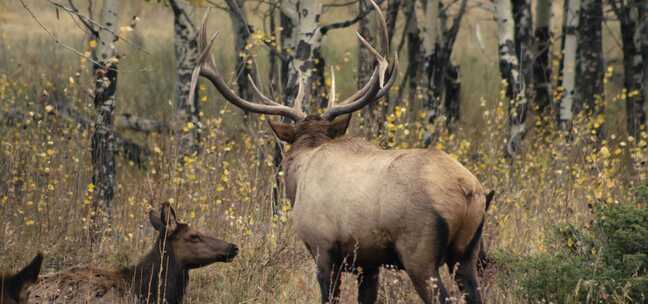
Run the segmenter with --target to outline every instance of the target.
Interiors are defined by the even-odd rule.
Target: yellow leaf
[[[602,147],[600,151],[600,154],[605,158],[611,157],[609,156],[611,155],[609,149],[606,147]]]

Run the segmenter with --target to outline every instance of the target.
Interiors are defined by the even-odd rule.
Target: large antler
[[[387,53],[384,57],[363,38],[359,33],[356,33],[360,41],[376,58],[378,62],[368,82],[358,91],[337,105],[334,103],[335,89],[334,78],[332,78],[332,86],[331,88],[329,106],[322,116],[323,119],[331,120],[340,115],[351,113],[360,109],[372,102],[379,99],[388,93],[390,88],[397,78],[398,64],[397,53],[394,54],[393,63],[390,69],[388,60],[385,57],[389,57],[390,51],[388,28],[383,14],[379,6],[373,0],[369,0],[379,17],[382,30],[382,50]],[[389,75],[388,79],[385,83],[385,77]]]
[[[215,67],[214,59],[210,52],[216,34],[208,42],[207,39],[206,27],[207,13],[202,24],[201,31],[199,35],[199,48],[201,52],[199,59],[199,63],[192,74],[190,94],[189,98],[192,98],[197,82],[199,76],[203,76],[209,80],[223,96],[227,100],[238,107],[246,111],[262,114],[277,115],[283,116],[291,119],[295,121],[299,121],[305,119],[306,115],[301,109],[301,101],[303,98],[303,84],[300,79],[298,94],[293,107],[282,105],[265,96],[258,88],[250,76],[248,76],[253,89],[258,96],[265,104],[259,104],[244,99],[238,96],[226,83]]]
[[[276,115],[287,117],[295,121],[299,121],[305,119],[307,115],[302,111],[302,104],[304,97],[303,79],[300,71],[298,71],[299,84],[298,93],[295,99],[293,108],[278,103],[264,95],[259,89],[250,76],[248,77],[254,91],[264,104],[255,103],[244,99],[237,95],[226,83],[215,67],[214,60],[210,52],[216,34],[207,42],[206,25],[207,15],[205,15],[199,37],[199,48],[201,52],[198,66],[193,70],[189,98],[193,97],[199,75],[209,79],[224,98],[238,107],[246,111],[263,114]],[[390,51],[388,31],[385,19],[380,8],[373,0],[369,0],[379,15],[382,28],[382,48],[387,56],[383,56],[364,39],[361,35],[357,33],[359,40],[376,58],[378,62],[368,82],[358,91],[343,101],[339,105],[335,105],[335,86],[333,82],[329,107],[321,117],[332,121],[337,116],[353,112],[386,95],[397,77],[398,63],[396,54],[394,54],[394,63],[390,69],[388,59]],[[389,78],[385,81],[388,74]]]

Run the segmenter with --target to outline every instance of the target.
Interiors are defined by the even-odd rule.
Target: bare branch
[[[184,16],[187,21],[187,22],[192,28],[194,32],[197,31],[197,30],[191,19],[183,8],[178,4],[176,0],[169,0],[169,3],[174,13],[174,15],[180,16]]]
[[[67,7],[52,0],[48,0],[51,4],[57,8],[61,9],[72,15],[77,17],[91,33],[96,38],[99,34],[99,30],[104,30],[109,32],[116,36],[118,39],[123,41],[130,46],[147,54],[147,56],[151,54],[142,47],[138,46],[134,43],[122,35],[113,31],[113,30],[90,18],[81,14],[77,7],[73,4],[72,0],[67,0],[71,7]],[[129,25],[134,29],[136,17],[134,17]]]
[[[324,36],[328,31],[336,29],[345,28],[353,25],[365,17],[375,9],[370,5],[362,11],[355,17],[352,19],[340,22],[338,22],[326,25],[320,27],[320,31]],[[376,3],[380,6],[385,0],[381,0]]]
[[[37,23],[52,39],[55,43],[76,54],[77,56],[82,57],[97,65],[101,66],[101,64],[95,60],[90,56],[87,56],[74,48],[65,44],[61,42],[55,34],[45,27],[26,4],[25,4],[23,0],[19,0],[22,5],[25,9]]]

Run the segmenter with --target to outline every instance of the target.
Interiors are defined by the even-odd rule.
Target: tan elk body
[[[386,22],[378,5],[370,1],[379,15],[382,28],[382,50],[388,54],[383,56],[358,34],[360,41],[378,60],[369,81],[360,90],[340,103],[335,104],[335,81],[333,76],[329,106],[322,115],[306,115],[301,108],[304,97],[302,80],[293,107],[282,105],[263,94],[251,80],[252,87],[261,102],[257,103],[243,99],[232,90],[217,71],[209,51],[214,39],[207,41],[204,22],[200,38],[201,62],[192,75],[192,88],[196,85],[198,76],[206,77],[229,102],[249,112],[277,115],[293,120],[295,124],[268,121],[277,137],[291,146],[283,161],[287,194],[294,205],[292,216],[297,233],[315,260],[322,303],[337,303],[339,299],[339,280],[341,271],[350,271],[358,274],[358,302],[365,304],[377,302],[380,266],[389,265],[406,270],[423,302],[430,304],[437,300],[442,303],[449,303],[448,294],[439,276],[439,268],[447,263],[461,290],[466,293],[466,303],[482,303],[476,276],[476,268],[486,208],[493,194],[486,195],[478,180],[458,162],[443,152],[435,150],[384,150],[362,139],[344,137],[352,113],[386,95],[397,76],[397,59],[395,54],[390,65]]]
[[[182,302],[189,279],[189,271],[217,262],[231,261],[239,253],[236,245],[225,242],[175,219],[175,212],[168,203],[164,203],[159,212],[151,212],[149,216],[152,225],[159,233],[154,246],[148,254],[136,265],[115,270],[100,269],[92,266],[78,266],[59,273],[42,276],[31,289],[29,303],[65,304],[142,303],[159,303],[176,304]]]
[[[287,156],[285,163],[288,194],[294,203],[292,216],[298,235],[308,244],[317,244],[320,249],[331,245],[338,246],[344,255],[352,257],[357,265],[364,266],[366,260],[369,264],[391,264],[396,250],[415,249],[430,254],[445,255],[446,245],[457,254],[463,253],[480,225],[485,207],[484,191],[475,177],[456,161],[443,152],[432,150],[382,150],[362,139],[341,137],[313,147],[293,147]],[[440,235],[436,232],[440,225],[447,226],[447,235]]]

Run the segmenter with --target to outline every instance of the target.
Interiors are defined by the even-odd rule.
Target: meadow
[[[273,213],[272,192],[275,174],[272,156],[276,140],[264,121],[273,118],[253,115],[247,123],[240,110],[228,104],[207,82],[200,84],[203,131],[202,154],[180,160],[175,136],[167,134],[141,134],[126,130],[117,130],[125,137],[149,148],[151,155],[142,166],[118,156],[118,175],[112,223],[104,223],[106,233],[101,247],[89,250],[88,229],[91,197],[94,190],[91,180],[90,131],[56,113],[51,104],[59,98],[89,117],[93,115],[92,100],[87,92],[93,85],[90,62],[54,42],[16,1],[0,1],[0,271],[16,270],[38,251],[45,252],[44,273],[53,272],[86,262],[109,267],[131,264],[151,248],[154,231],[148,222],[147,210],[166,200],[174,204],[180,219],[212,232],[227,241],[238,244],[242,252],[232,263],[212,265],[192,272],[186,303],[315,303],[320,297],[312,259],[291,228],[290,203],[284,198]],[[441,134],[435,148],[448,152],[477,176],[486,189],[496,190],[496,198],[488,214],[484,239],[489,252],[521,257],[552,251],[554,227],[567,225],[589,230],[595,206],[635,202],[634,189],[648,182],[648,135],[636,140],[625,135],[624,100],[626,92],[621,89],[622,74],[615,22],[611,22],[604,35],[607,63],[605,104],[606,112],[598,117],[577,116],[571,138],[556,128],[554,114],[540,115],[532,109],[522,153],[511,160],[505,156],[504,145],[507,133],[507,102],[498,69],[495,24],[488,11],[474,7],[468,14],[459,36],[453,59],[461,65],[462,113],[457,128],[450,133],[441,122],[433,127]],[[121,56],[116,111],[168,122],[174,117],[174,79],[173,24],[170,9],[152,1],[125,5],[122,16],[125,25],[134,14],[141,19],[134,32],[125,34],[129,41],[118,42]],[[422,95],[417,101],[398,105],[386,120],[384,138],[369,135],[369,139],[390,149],[420,147],[427,127],[424,113],[419,112]],[[332,33],[323,41],[325,59],[338,68],[338,91],[344,96],[356,88],[356,44],[353,27]],[[71,17],[38,0],[27,1],[42,23],[64,43],[84,53],[90,50],[82,31]],[[483,296],[488,303],[517,303],[530,301],[511,284],[496,262],[481,279]],[[234,52],[228,14],[214,9],[208,27],[220,33],[214,53],[218,66],[225,75],[233,75]],[[385,271],[381,279],[380,303],[417,303],[418,298],[405,272]],[[343,280],[342,303],[352,303],[355,298],[355,280],[346,274]],[[267,51],[257,42],[253,48],[260,72],[267,70]],[[326,11],[324,22],[353,15],[341,9]],[[363,137],[360,114],[355,114],[349,134]],[[593,132],[598,124],[605,124],[605,140],[599,140]],[[625,303],[624,296],[610,295],[610,302]],[[23,119],[12,120],[7,113],[24,113]],[[454,285],[446,281],[455,298],[460,296]],[[263,28],[258,18],[250,19],[259,28]]]

